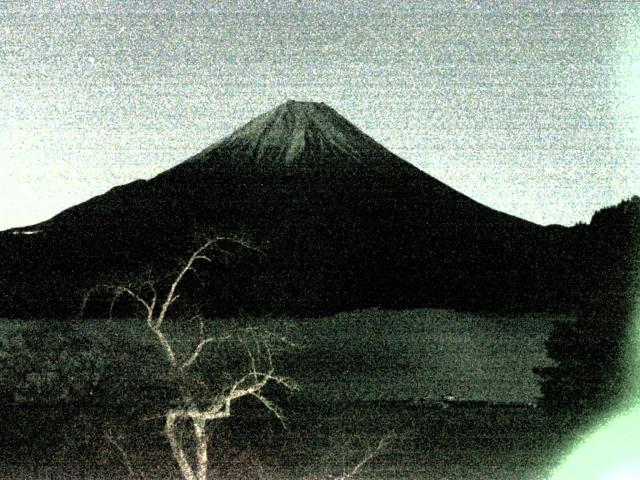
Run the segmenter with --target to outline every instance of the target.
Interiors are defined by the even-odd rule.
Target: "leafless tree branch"
[[[201,340],[200,341],[197,346],[188,359],[181,364],[181,370],[185,370],[195,363],[205,346],[209,343],[219,340],[215,337],[209,337]]]
[[[129,476],[129,478],[133,479],[140,476],[137,476],[133,468],[132,464],[127,453],[117,440],[114,437],[110,431],[105,432],[105,437],[109,443],[111,443],[116,450],[120,456],[122,461],[126,468]]]
[[[260,332],[256,329],[249,328],[237,337],[247,354],[249,371],[242,375],[211,399],[208,407],[203,409],[191,398],[191,385],[182,385],[181,391],[183,407],[170,409],[165,415],[165,433],[176,461],[185,480],[206,480],[208,467],[206,426],[208,421],[230,417],[232,402],[246,396],[253,396],[278,418],[284,426],[284,416],[278,407],[260,392],[270,381],[292,390],[297,387],[287,379],[275,375],[271,347],[273,343],[287,343],[286,339],[267,332]],[[231,339],[231,334],[220,336],[205,335],[204,319],[197,313],[190,320],[199,319],[199,338],[194,348],[188,352],[184,360],[179,361],[174,347],[162,328],[170,308],[180,296],[177,291],[188,272],[196,273],[196,263],[201,262],[212,263],[212,257],[208,252],[214,249],[225,257],[234,254],[222,247],[221,242],[230,242],[246,249],[262,253],[247,242],[236,238],[217,237],[208,239],[195,249],[173,276],[167,292],[160,297],[152,280],[139,283],[100,285],[86,294],[82,306],[83,313],[90,296],[97,290],[111,292],[109,315],[113,314],[114,306],[121,296],[126,295],[144,308],[146,324],[159,343],[173,375],[180,382],[190,382],[184,372],[196,363],[208,345],[215,342],[221,343]],[[181,420],[191,422],[196,440],[195,469],[188,459],[181,440],[178,425]],[[116,445],[121,454],[127,454]],[[110,441],[115,442],[110,436]]]
[[[386,436],[381,438],[377,445],[374,449],[369,450],[361,460],[349,471],[344,473],[339,477],[335,480],[348,480],[353,478],[358,474],[360,470],[383,450],[388,444],[390,440],[390,436]]]

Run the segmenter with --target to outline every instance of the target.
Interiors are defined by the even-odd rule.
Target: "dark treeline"
[[[638,281],[640,270],[640,200],[637,196],[614,207],[606,208],[595,213],[589,226],[581,226],[575,231],[579,233],[579,269],[581,273],[581,284],[578,299],[578,313],[576,321],[557,324],[547,343],[548,354],[557,362],[556,366],[537,370],[542,379],[543,405],[552,410],[570,412],[578,418],[587,414],[597,414],[625,398],[631,358],[631,330],[634,309],[637,305]]]

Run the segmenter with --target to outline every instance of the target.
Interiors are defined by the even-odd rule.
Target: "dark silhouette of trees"
[[[576,268],[581,284],[576,320],[557,323],[546,344],[549,356],[556,362],[556,366],[536,369],[536,373],[542,378],[542,405],[550,410],[570,412],[577,416],[599,413],[625,398],[630,350],[629,337],[634,306],[638,292],[638,274],[640,270],[640,198],[635,196],[615,206],[606,208],[595,213],[588,227],[581,225],[575,227],[575,246],[578,250]]]

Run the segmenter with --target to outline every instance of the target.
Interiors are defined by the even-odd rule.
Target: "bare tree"
[[[111,296],[110,315],[117,300],[124,296],[129,297],[142,308],[148,329],[155,337],[167,361],[171,376],[178,382],[180,399],[178,406],[171,407],[163,415],[165,419],[164,431],[184,480],[206,480],[209,465],[207,425],[211,421],[230,417],[234,401],[244,397],[252,397],[258,400],[284,424],[284,418],[279,408],[263,394],[264,387],[270,383],[278,384],[287,389],[295,389],[295,385],[287,379],[275,374],[272,351],[276,344],[286,342],[285,338],[253,328],[247,328],[241,331],[220,336],[206,336],[204,320],[199,314],[194,317],[200,324],[199,338],[193,347],[184,352],[177,347],[177,341],[171,339],[164,328],[170,308],[179,297],[178,291],[186,275],[195,272],[197,263],[213,262],[213,254],[231,255],[220,243],[231,241],[245,248],[253,248],[240,240],[218,237],[207,240],[192,252],[190,256],[169,279],[170,283],[162,294],[154,281],[150,280],[128,284],[103,284],[95,288],[87,295],[83,304],[84,309],[90,294],[97,291],[108,292]],[[202,357],[203,353],[210,345],[235,340],[242,345],[246,354],[247,365],[244,372],[224,382],[221,388],[205,394],[194,395],[193,379],[188,375],[189,371]],[[191,459],[179,434],[178,425],[181,421],[191,425],[195,440],[195,453]]]

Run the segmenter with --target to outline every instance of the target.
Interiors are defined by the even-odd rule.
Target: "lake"
[[[503,402],[534,402],[539,395],[538,381],[532,370],[549,364],[544,345],[554,320],[568,320],[566,316],[541,314],[501,315],[462,313],[449,310],[418,309],[404,311],[368,310],[338,314],[330,317],[296,320],[291,335],[303,345],[285,364],[287,374],[299,380],[303,387],[301,394],[316,400],[393,400],[438,399],[445,393],[459,398]]]

